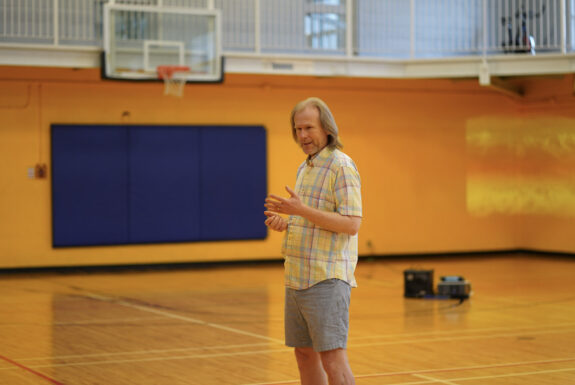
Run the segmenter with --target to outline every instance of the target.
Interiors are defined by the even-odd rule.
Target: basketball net
[[[187,75],[190,70],[188,66],[158,66],[157,69],[158,77],[164,81],[164,95],[169,95],[178,97],[182,97],[184,92],[184,87],[186,83],[187,79]]]

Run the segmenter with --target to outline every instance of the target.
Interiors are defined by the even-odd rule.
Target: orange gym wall
[[[38,163],[46,163],[50,174],[50,123],[152,124],[263,124],[268,130],[268,191],[283,194],[283,185],[294,185],[296,168],[305,157],[290,137],[289,112],[296,102],[314,94],[329,103],[340,128],[344,149],[357,163],[363,180],[364,218],[360,234],[360,255],[486,251],[524,248],[575,253],[575,111],[572,76],[523,80],[526,97],[518,98],[501,91],[479,86],[477,80],[414,80],[323,78],[287,76],[227,75],[223,84],[188,85],[182,99],[164,96],[161,83],[102,81],[97,69],[84,70],[0,66],[0,268],[114,264],[128,264],[242,260],[280,258],[281,234],[273,233],[264,241],[217,242],[53,249],[51,245],[51,179],[29,179],[28,169]],[[234,199],[234,186],[221,186],[229,190],[229,199]]]

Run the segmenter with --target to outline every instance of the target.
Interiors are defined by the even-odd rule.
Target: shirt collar
[[[317,153],[313,155],[308,156],[306,160],[306,165],[310,167],[320,167],[324,165],[331,156],[334,150],[329,148],[329,146],[325,146],[324,148]]]

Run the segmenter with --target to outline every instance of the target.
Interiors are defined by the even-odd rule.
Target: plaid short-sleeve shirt
[[[352,236],[323,229],[302,217],[291,215],[288,220],[288,228],[284,237],[282,250],[285,258],[285,283],[287,287],[299,290],[308,288],[321,281],[333,278],[341,279],[353,287],[357,286],[354,275],[358,257],[358,244],[357,235]],[[341,151],[325,147],[314,157],[305,161],[298,169],[295,191],[305,205],[324,211],[335,212],[347,216],[362,216],[362,208],[359,173],[352,159]]]

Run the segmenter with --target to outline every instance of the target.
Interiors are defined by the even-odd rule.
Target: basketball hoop
[[[158,66],[157,69],[158,78],[163,80],[165,85],[164,92],[165,95],[170,95],[179,97],[183,96],[184,87],[187,80],[187,75],[190,71],[190,68],[187,66]]]

